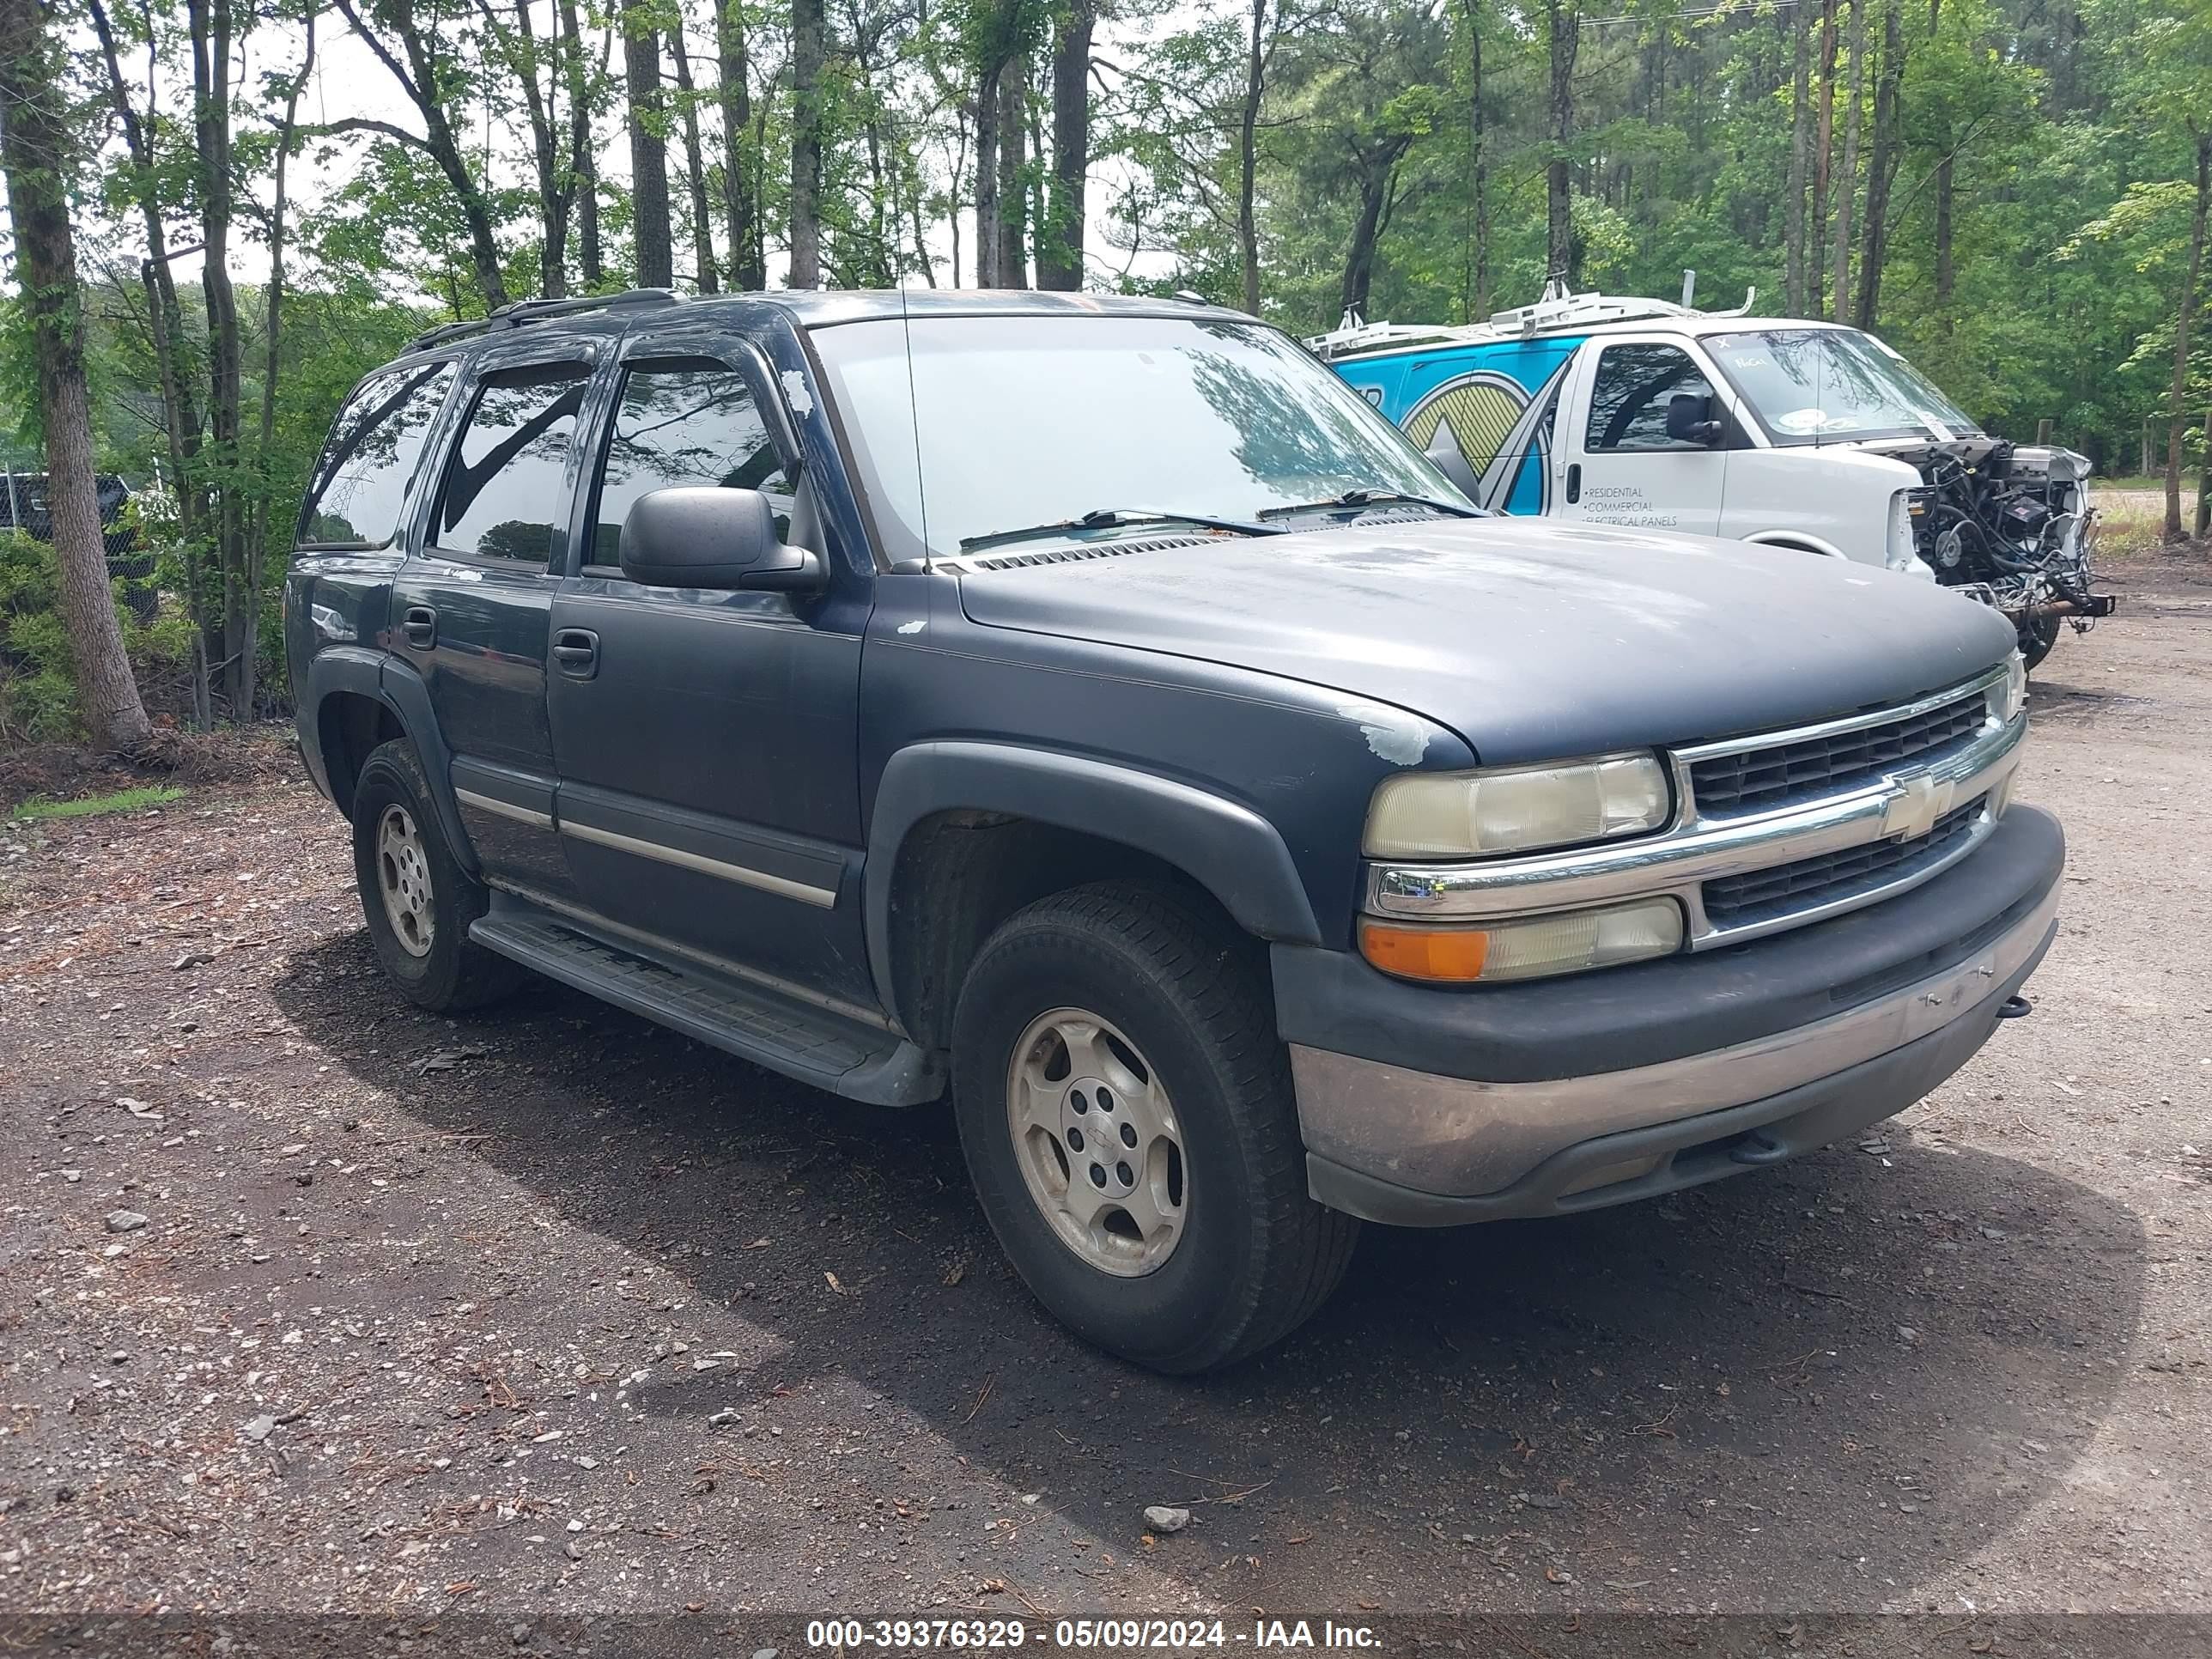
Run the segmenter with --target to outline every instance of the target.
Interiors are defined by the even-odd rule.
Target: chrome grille
[[[1990,714],[1986,694],[1977,687],[1932,708],[1894,720],[1766,747],[1756,747],[1695,760],[1688,769],[1698,809],[1708,816],[1765,811],[1839,792],[1871,781],[1903,763],[1929,757],[1978,732]]]
[[[1702,884],[1703,904],[1709,921],[1717,929],[1729,930],[1757,924],[1778,916],[1798,915],[1907,878],[1940,860],[1971,834],[1985,803],[1980,797],[1940,817],[1927,836],[1906,842],[1879,842],[1837,853],[1808,858],[1740,875],[1708,880]]]

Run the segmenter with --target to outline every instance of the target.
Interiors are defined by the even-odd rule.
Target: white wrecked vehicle
[[[2063,447],[2016,445],[1990,435],[1880,338],[1838,324],[1742,314],[1663,301],[1566,294],[1556,283],[1539,304],[1496,313],[1486,325],[1431,328],[1357,322],[1307,342],[1479,502],[1496,511],[1680,531],[1794,548],[1923,575],[1972,592],[2013,620],[2031,666],[2048,654],[2064,621],[2084,631],[2114,603],[2093,592],[2094,513],[2087,504],[2088,459]]]

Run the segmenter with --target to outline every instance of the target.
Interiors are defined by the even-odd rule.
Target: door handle
[[[1582,470],[1580,463],[1572,463],[1567,468],[1565,485],[1565,500],[1570,504],[1578,503],[1580,495]]]
[[[422,649],[430,649],[435,645],[436,612],[432,607],[417,605],[408,608],[404,616],[403,627],[408,644]]]
[[[562,672],[569,678],[587,680],[595,676],[599,638],[593,631],[580,629],[563,629],[556,631],[551,648],[552,657]]]

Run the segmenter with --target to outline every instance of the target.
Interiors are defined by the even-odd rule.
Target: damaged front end
[[[2014,623],[2029,667],[2048,656],[2063,624],[2083,633],[2116,607],[2112,595],[2094,592],[2095,509],[2088,504],[2089,459],[2071,450],[1979,438],[1888,448],[1918,469],[1924,482],[1911,500],[1915,547],[1942,584],[1960,588],[1990,605]]]

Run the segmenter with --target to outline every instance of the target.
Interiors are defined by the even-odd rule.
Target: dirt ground
[[[461,1024],[416,1014],[381,983],[366,945],[339,821],[292,776],[204,786],[163,811],[0,829],[0,1611],[678,1612],[1281,1613],[1934,1610],[1949,1616],[2212,1608],[2212,573],[2169,565],[2116,568],[2124,614],[2059,648],[2036,684],[2025,794],[2063,815],[2072,843],[2062,937],[2029,989],[2038,1010],[1879,1138],[1662,1201],[1565,1220],[1429,1234],[1369,1230],[1342,1291],[1310,1328],[1262,1360],[1207,1382],[1154,1378],[1085,1350],[1039,1313],[995,1255],[941,1114],[871,1112],[766,1075],[547,983]],[[1190,1506],[1187,1532],[1148,1538],[1146,1504]]]

